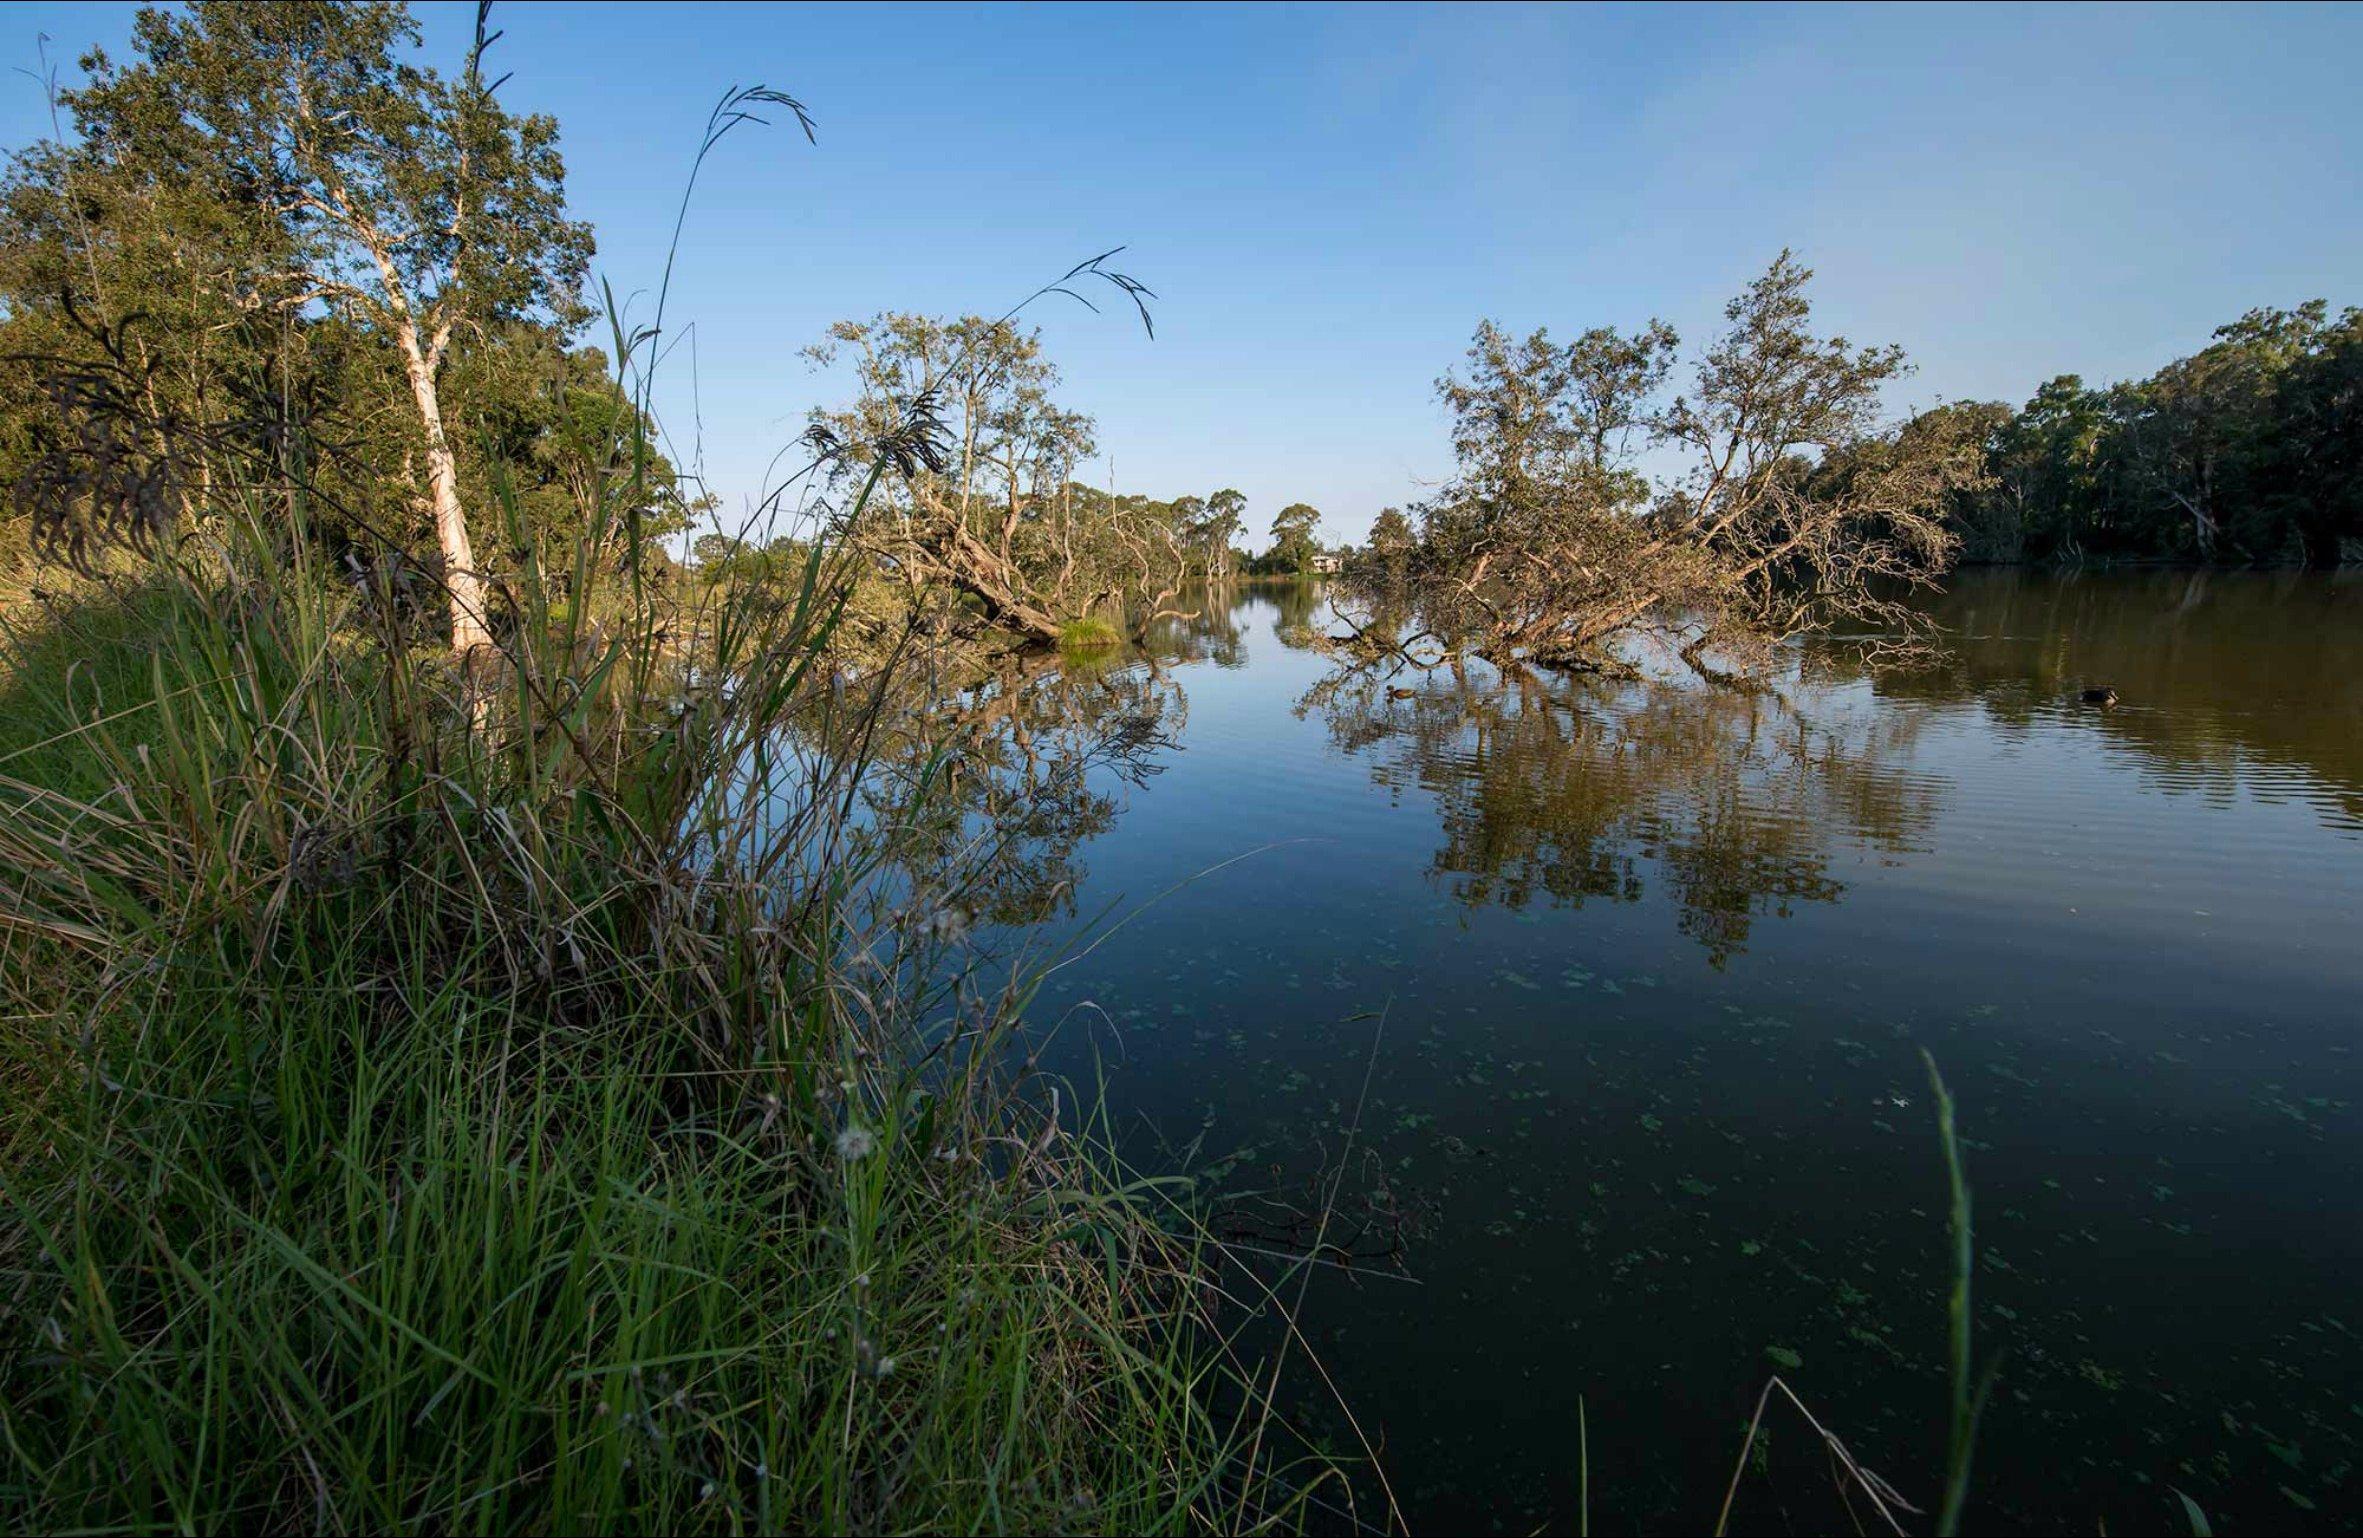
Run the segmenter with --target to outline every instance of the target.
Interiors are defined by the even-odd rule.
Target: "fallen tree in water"
[[[1076,472],[1096,451],[1093,420],[1051,400],[1059,376],[1033,333],[1009,321],[888,314],[838,325],[806,355],[819,365],[850,361],[859,393],[848,408],[815,413],[808,438],[839,470],[844,490],[864,481],[872,464],[889,463],[894,471],[841,526],[842,537],[903,588],[912,610],[948,620],[971,615],[992,631],[1027,642],[1054,645],[1079,621],[1097,620],[1136,638],[1159,619],[1184,616],[1170,602],[1189,580],[1227,571],[1242,498],[1233,492],[1161,502],[1081,485]],[[1133,292],[1128,280],[1089,264],[1076,270]]]
[[[1947,499],[1982,476],[1979,446],[1948,414],[1929,414],[1887,431],[1880,423],[1881,387],[1908,372],[1902,351],[1812,335],[1805,269],[1785,253],[1726,310],[1726,329],[1693,361],[1691,388],[1665,400],[1679,339],[1662,321],[1630,336],[1595,328],[1562,349],[1541,330],[1520,341],[1488,322],[1478,329],[1466,372],[1438,382],[1452,415],[1457,474],[1421,507],[1410,539],[1395,519],[1350,573],[1340,645],[1429,667],[1472,655],[1503,664],[1621,671],[1637,647],[1662,649],[1705,677],[1731,682],[1760,670],[1783,640],[1845,620],[1879,634],[1881,645],[1909,644],[1928,630],[1906,601],[1948,569],[1957,544],[1942,518]]]

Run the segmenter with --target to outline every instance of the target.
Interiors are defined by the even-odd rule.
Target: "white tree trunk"
[[[454,650],[464,658],[493,643],[486,621],[485,588],[476,563],[458,489],[456,465],[444,428],[437,383],[412,328],[405,326],[399,338],[405,357],[406,370],[422,424],[436,531],[451,610],[451,637]]]

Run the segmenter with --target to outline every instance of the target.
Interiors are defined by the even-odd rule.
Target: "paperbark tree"
[[[201,186],[259,226],[227,278],[232,303],[249,312],[335,310],[383,337],[398,355],[448,594],[453,648],[465,654],[490,641],[484,583],[466,507],[443,380],[454,339],[522,318],[567,327],[581,320],[579,288],[592,246],[588,227],[567,218],[554,120],[508,113],[483,73],[489,5],[479,6],[473,42],[455,79],[408,62],[420,33],[405,7],[387,3],[246,5],[204,0],[184,12],[142,11],[134,27],[135,62],[121,67],[94,53],[87,85],[64,98],[86,140],[158,160],[159,179]]]
[[[1726,309],[1726,329],[1696,361],[1690,389],[1658,405],[1677,339],[1661,322],[1629,337],[1594,330],[1563,350],[1542,331],[1517,340],[1489,324],[1479,329],[1467,374],[1439,382],[1453,417],[1458,474],[1421,512],[1420,538],[1408,561],[1410,597],[1437,658],[1466,655],[1556,667],[1619,666],[1618,648],[1636,640],[1658,644],[1704,675],[1725,680],[1763,664],[1778,641],[1847,617],[1906,633],[1920,625],[1900,596],[1945,570],[1956,542],[1943,523],[1947,497],[1982,475],[1982,446],[1953,434],[1881,430],[1880,388],[1906,369],[1901,351],[1814,337],[1804,288],[1811,274],[1786,253]],[[1649,477],[1633,449],[1644,441],[1677,470]]]

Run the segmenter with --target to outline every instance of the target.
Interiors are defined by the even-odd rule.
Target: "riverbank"
[[[8,1026],[0,1033],[1,1511],[9,1528],[1180,1530],[1292,1523],[1301,1491],[1265,1412],[1207,1327],[1201,1242],[1178,1188],[1123,1171],[1071,1093],[1027,1073],[1014,1045],[1027,984],[986,990],[960,957],[963,867],[856,809],[885,698],[836,699],[815,665],[837,618],[837,575],[817,553],[798,602],[672,614],[620,599],[612,629],[582,628],[531,588],[500,662],[471,669],[386,641],[354,590],[256,549],[229,565],[168,569],[12,615],[0,677],[0,939]],[[685,687],[670,640],[684,633],[727,688]]]

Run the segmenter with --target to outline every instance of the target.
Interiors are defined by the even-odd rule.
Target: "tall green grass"
[[[791,592],[668,594],[626,560],[612,582],[604,516],[580,549],[545,551],[512,512],[501,655],[464,660],[408,647],[376,602],[314,561],[297,529],[236,507],[216,514],[214,548],[17,621],[0,672],[0,1359],[0,1525],[14,1530],[1199,1529],[1294,1523],[1312,1470],[1276,1466],[1263,1400],[1222,1358],[1197,1238],[1166,1186],[1129,1177],[1011,1060],[1024,981],[987,991],[958,965],[956,926],[941,922],[961,870],[902,862],[902,830],[860,811],[871,746],[890,725],[891,669],[850,686],[826,665],[850,574],[818,548]]]

